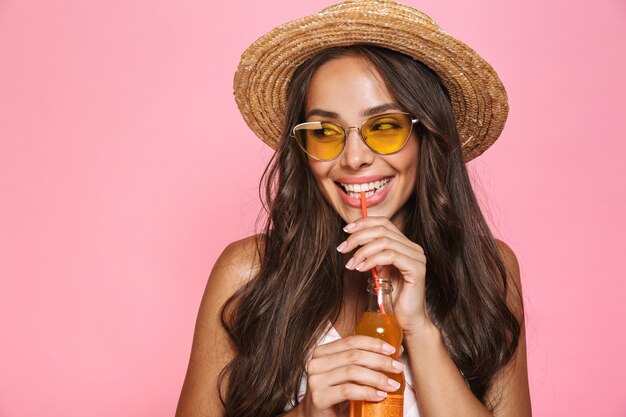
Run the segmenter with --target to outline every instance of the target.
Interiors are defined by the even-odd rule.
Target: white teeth
[[[385,179],[367,183],[357,184],[346,184],[340,183],[342,187],[350,197],[356,198],[360,198],[360,192],[366,192],[366,197],[369,197],[383,188],[390,182],[390,178],[385,178]]]

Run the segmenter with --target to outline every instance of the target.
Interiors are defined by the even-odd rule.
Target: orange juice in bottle
[[[399,360],[399,356],[403,334],[401,329],[394,315],[391,296],[392,292],[391,281],[377,276],[368,280],[368,308],[361,318],[355,329],[355,334],[371,336],[383,340],[397,349],[390,357]],[[396,374],[390,373],[384,373],[390,378],[401,383],[400,388],[394,392],[389,392],[387,398],[379,402],[357,401],[351,401],[350,410],[351,417],[403,417],[403,403],[405,383],[403,373]]]

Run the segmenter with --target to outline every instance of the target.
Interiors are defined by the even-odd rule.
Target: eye
[[[334,136],[338,134],[339,133],[335,130],[330,128],[324,128],[320,129],[316,129],[312,131],[315,137],[321,138],[325,137]]]
[[[388,115],[384,115],[372,118],[364,124],[364,130],[375,137],[386,137],[390,135],[396,135],[404,132],[409,127],[410,129],[410,123],[403,114],[392,114]]]
[[[309,135],[310,139],[314,140],[321,143],[334,142],[343,139],[343,130],[339,127],[332,124],[323,122],[318,124],[314,129],[309,129]]]
[[[377,122],[371,126],[371,130],[374,131],[381,131],[391,129],[397,129],[401,127],[400,125],[394,122],[390,122],[386,121],[388,122]]]

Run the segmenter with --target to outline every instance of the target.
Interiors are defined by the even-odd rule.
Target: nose
[[[364,142],[360,136],[358,129],[354,127],[349,127],[346,132],[346,140],[345,147],[340,157],[340,162],[342,167],[357,171],[361,168],[371,165],[375,157],[374,153]]]

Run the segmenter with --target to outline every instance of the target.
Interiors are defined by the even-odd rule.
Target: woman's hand
[[[381,340],[367,336],[360,336],[356,335],[343,338],[317,347],[307,365],[307,391],[304,399],[301,404],[306,417],[337,416],[337,405],[348,400],[382,401],[386,397],[388,392],[394,392],[400,386],[381,372],[398,373],[403,372],[403,365],[389,356],[395,352],[395,348]]]
[[[417,244],[411,241],[387,218],[371,216],[359,219],[347,225],[344,230],[351,235],[337,248],[342,253],[348,253],[357,248],[353,256],[345,266],[350,270],[367,271],[377,266],[380,275],[391,279],[394,290],[394,313],[404,332],[408,334],[416,332],[418,327],[430,322],[426,312],[425,295],[426,258],[423,249]]]

